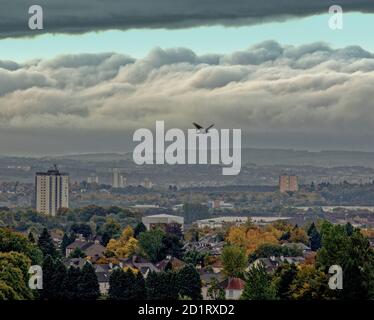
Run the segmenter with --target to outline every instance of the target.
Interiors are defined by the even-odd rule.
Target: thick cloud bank
[[[368,142],[373,140],[374,106],[374,55],[358,47],[348,47],[341,49],[333,49],[322,43],[299,46],[283,46],[271,40],[245,50],[226,55],[212,55],[197,56],[192,50],[181,48],[165,50],[157,48],[150,52],[145,58],[137,60],[127,56],[113,53],[95,54],[65,55],[50,60],[32,61],[21,65],[8,61],[0,61],[0,130],[14,132],[25,130],[43,130],[53,133],[72,130],[84,134],[88,132],[95,142],[95,133],[121,131],[131,134],[133,130],[142,127],[153,128],[156,120],[165,120],[167,127],[189,128],[192,122],[213,123],[222,128],[242,128],[246,135],[265,135],[270,139],[281,139],[301,135],[315,141],[323,141],[332,136],[341,138],[342,146],[347,136]]]
[[[73,33],[80,32],[98,31],[112,29],[147,28],[174,28],[221,24],[226,25],[238,25],[259,23],[271,20],[282,20],[292,17],[300,17],[322,13],[327,13],[330,6],[338,4],[342,6],[345,12],[353,11],[368,12],[374,12],[374,2],[370,0],[341,0],[337,3],[333,0],[268,0],[264,1],[254,0],[104,0],[40,0],[36,2],[44,8],[44,30],[36,33],[29,30],[27,22],[28,16],[28,8],[32,5],[36,4],[34,0],[1,0],[0,5],[0,37],[23,36],[33,36],[40,33],[49,32]]]

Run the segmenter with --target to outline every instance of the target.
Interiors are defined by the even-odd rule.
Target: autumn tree
[[[299,268],[296,276],[289,287],[288,295],[290,299],[297,300],[322,300],[331,298],[330,291],[328,287],[328,276],[322,271],[316,268],[312,265],[301,265]]]
[[[134,232],[131,226],[127,226],[123,231],[121,235],[118,240],[112,239],[111,239],[107,245],[107,249],[108,251],[113,253],[116,257],[121,258],[126,258],[135,254],[138,250],[138,240],[134,238]]]

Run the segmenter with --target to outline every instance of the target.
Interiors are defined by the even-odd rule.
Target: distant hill
[[[242,148],[242,164],[266,165],[306,166],[329,167],[361,166],[363,167],[374,168],[374,152],[342,151],[317,151],[317,152],[305,150],[283,149],[271,149],[249,148]],[[28,159],[39,159],[43,161],[57,162],[58,163],[64,160],[73,161],[111,163],[125,160],[132,161],[132,152],[124,153],[94,153],[76,154],[53,156],[47,156],[38,158],[34,157],[9,157],[3,156],[2,160],[10,160],[23,163],[28,161]]]

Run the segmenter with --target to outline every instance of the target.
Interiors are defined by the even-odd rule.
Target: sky
[[[156,120],[165,120],[166,127],[187,129],[192,121],[215,123],[218,128],[241,128],[243,132],[242,145],[251,147],[311,149],[358,150],[374,151],[372,129],[374,117],[374,95],[371,85],[374,81],[374,41],[371,36],[374,25],[374,6],[370,0],[341,1],[344,10],[342,30],[331,30],[329,26],[328,1],[281,0],[264,2],[237,0],[230,2],[218,0],[195,1],[159,0],[157,8],[151,0],[125,1],[110,1],[67,0],[64,4],[53,1],[39,1],[44,9],[44,30],[32,31],[27,28],[27,0],[14,3],[9,1],[5,10],[0,10],[0,154],[31,155],[94,152],[123,152],[131,150],[132,133],[138,128],[153,128]]]

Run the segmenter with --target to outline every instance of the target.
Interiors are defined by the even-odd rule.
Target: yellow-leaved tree
[[[119,239],[112,239],[108,242],[107,247],[106,247],[109,252],[113,253],[116,257],[121,258],[126,258],[131,256],[137,253],[138,251],[138,240],[134,238],[134,232],[131,226],[127,226],[123,231]]]

